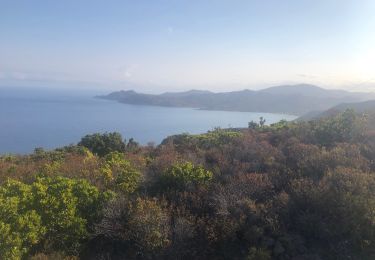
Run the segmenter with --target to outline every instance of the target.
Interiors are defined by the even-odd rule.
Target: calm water
[[[36,146],[50,149],[78,142],[83,135],[96,132],[118,131],[127,139],[131,137],[143,144],[150,142],[160,143],[167,136],[186,132],[191,133],[202,133],[215,127],[246,127],[250,120],[258,121],[260,116],[264,116],[269,124],[283,119],[292,120],[295,116],[263,113],[207,111],[185,108],[174,108],[126,105],[111,101],[96,99],[92,97],[100,93],[88,92],[84,93],[60,91],[20,90],[0,89],[0,153],[24,153],[31,152]]]

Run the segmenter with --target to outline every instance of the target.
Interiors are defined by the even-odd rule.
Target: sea
[[[36,148],[42,148],[49,150],[79,142],[82,137],[88,134],[119,131],[125,139],[133,138],[141,144],[158,144],[167,136],[184,133],[197,134],[206,132],[217,127],[228,128],[247,127],[249,121],[259,121],[259,117],[264,117],[267,124],[275,123],[283,119],[288,120],[294,120],[297,116],[282,114],[220,111],[211,111],[189,108],[162,107],[124,104],[112,101],[95,98],[96,95],[105,94],[103,91],[62,89],[0,87],[0,154],[24,154],[32,152]]]

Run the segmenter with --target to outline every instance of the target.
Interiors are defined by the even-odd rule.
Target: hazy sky
[[[129,82],[151,91],[196,88],[216,90],[240,89],[245,87],[256,88],[277,84],[306,82],[334,88],[343,87],[350,89],[375,89],[375,0],[249,0],[190,0],[183,1],[173,0],[91,1],[77,0],[46,1],[36,0],[0,0],[0,78],[3,82],[18,80],[26,82],[38,80],[95,82],[111,88],[125,86],[124,82]]]

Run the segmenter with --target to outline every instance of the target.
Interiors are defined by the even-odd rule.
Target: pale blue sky
[[[349,89],[369,89],[375,85],[375,0],[221,0],[191,0],[187,1],[167,0],[100,1],[68,0],[59,1],[23,0],[0,0],[0,79],[4,82],[15,80],[22,82],[37,81],[90,82],[111,88],[127,86],[129,82],[143,90],[158,91],[197,88],[216,90],[240,89],[245,87],[256,88],[277,84],[306,82],[333,88],[342,87]]]

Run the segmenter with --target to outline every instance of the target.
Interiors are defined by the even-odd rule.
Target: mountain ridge
[[[312,111],[323,111],[342,103],[360,102],[366,100],[375,99],[375,93],[371,93],[351,92],[343,90],[329,90],[314,85],[305,84],[285,85],[271,87],[260,90],[251,90],[247,89],[229,92],[214,92],[202,90],[191,90],[183,92],[167,92],[160,94],[151,94],[139,93],[133,90],[124,90],[113,92],[107,95],[101,96],[97,98],[107,99],[129,104],[138,105],[146,105],[176,107],[188,107],[209,110],[240,111],[241,112],[257,112],[282,113],[296,115],[303,115]]]

